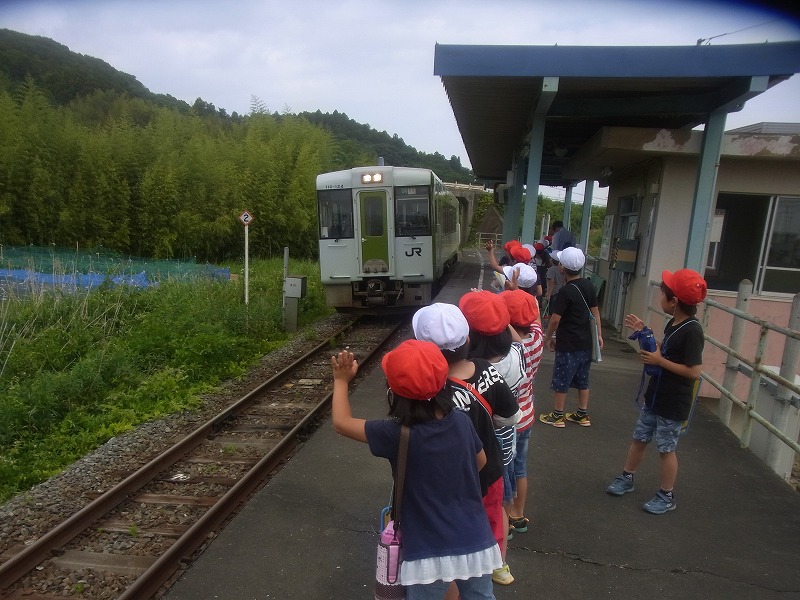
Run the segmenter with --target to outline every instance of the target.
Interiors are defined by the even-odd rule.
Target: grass
[[[89,292],[38,292],[0,302],[0,503],[44,480],[113,437],[147,421],[199,406],[201,394],[223,381],[241,375],[264,355],[289,339],[282,329],[282,259],[250,261],[249,304],[244,306],[243,278],[223,282],[207,280],[188,282],[164,281],[152,288],[106,287]],[[291,272],[307,276],[307,297],[301,301],[301,327],[328,313],[316,263],[293,261]]]

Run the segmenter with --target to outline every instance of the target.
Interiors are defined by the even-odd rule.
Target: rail
[[[721,311],[733,316],[730,339],[724,342],[705,333],[705,340],[727,355],[723,380],[721,383],[704,369],[700,377],[721,394],[717,417],[732,431],[732,416],[734,405],[743,411],[743,421],[739,437],[742,447],[750,448],[754,422],[760,424],[769,434],[761,457],[775,472],[787,479],[792,470],[780,467],[784,462],[781,443],[792,450],[795,459],[800,452],[798,441],[798,426],[800,422],[800,392],[796,376],[800,351],[800,293],[794,295],[788,327],[783,327],[749,314],[747,310],[753,287],[751,282],[745,280],[740,283],[735,309],[710,299],[705,300],[701,319],[704,331],[708,331],[709,320],[713,311]],[[783,336],[783,350],[780,368],[777,372],[763,364],[769,332]],[[751,359],[743,354],[744,329],[748,322],[760,328]],[[652,288],[660,287],[660,282],[649,281],[647,311],[668,319],[669,315],[652,305]],[[760,391],[769,387],[769,395],[774,397],[771,417],[766,415],[767,410],[758,406],[765,396]],[[735,391],[738,374],[750,379],[745,398]]]

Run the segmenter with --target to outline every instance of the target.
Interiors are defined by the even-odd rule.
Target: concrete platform
[[[607,495],[604,488],[620,472],[637,413],[634,401],[642,365],[630,347],[607,332],[603,363],[592,366],[590,412],[593,426],[556,428],[535,424],[528,457],[530,479],[527,515],[532,521],[528,533],[517,534],[509,544],[508,561],[516,581],[510,587],[495,586],[496,598],[597,599],[677,599],[772,600],[800,598],[800,495],[749,452],[709,413],[699,410],[678,449],[680,469],[676,490],[677,510],[656,517],[640,509],[658,487],[658,454],[652,447],[637,475],[635,491],[620,498]],[[367,446],[336,435],[329,424],[323,426],[267,487],[261,490],[166,594],[166,600],[228,599],[371,599],[380,508],[387,504],[392,480],[387,462],[370,455]],[[482,266],[478,251],[468,250],[437,300],[454,303],[473,286],[487,288],[491,273]],[[381,419],[386,413],[385,383],[377,366],[362,381],[351,397],[355,416]],[[534,386],[537,412],[552,409],[552,354],[546,353]],[[567,399],[567,409],[574,408],[574,394]]]

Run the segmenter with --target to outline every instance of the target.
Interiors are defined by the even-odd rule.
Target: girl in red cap
[[[665,327],[663,343],[657,344],[656,352],[640,351],[643,364],[656,367],[656,374],[651,375],[630,444],[622,473],[613,480],[606,491],[613,496],[621,496],[634,490],[634,474],[643,458],[647,446],[654,438],[660,457],[660,488],[652,498],[643,504],[643,510],[653,514],[662,514],[677,508],[673,489],[677,478],[678,464],[676,449],[683,423],[688,419],[694,394],[694,386],[701,374],[704,337],[702,326],[696,317],[697,306],[706,296],[706,282],[696,271],[682,268],[674,273],[667,271],[662,272],[661,295],[661,309],[672,317]],[[626,326],[639,331],[646,326],[637,315],[628,314],[624,321]]]
[[[453,408],[452,389],[448,383],[448,365],[437,345],[427,341],[407,340],[383,357],[382,366],[387,379],[390,419],[368,421],[352,417],[347,386],[357,372],[358,364],[351,352],[343,351],[332,357],[334,384],[332,407],[333,426],[337,433],[368,444],[372,454],[388,459],[395,471],[401,426],[410,426],[410,431],[402,506],[402,560],[399,582],[406,587],[406,600],[443,597],[450,582],[455,581],[463,600],[493,600],[491,573],[502,564],[499,548],[493,535],[482,503],[478,472],[487,459],[469,416]]]

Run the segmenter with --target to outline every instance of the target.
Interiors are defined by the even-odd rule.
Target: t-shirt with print
[[[684,378],[663,368],[660,376],[651,376],[645,394],[645,403],[659,416],[673,420],[682,421],[688,418],[691,408],[695,380]],[[688,366],[702,365],[704,342],[703,327],[696,318],[692,317],[675,326],[673,317],[665,327],[661,353],[671,362]]]
[[[514,435],[514,426],[519,418],[507,424],[497,424],[498,417],[502,419],[507,419],[519,414],[519,406],[515,396],[507,382],[499,372],[494,365],[483,359],[473,358],[472,360],[476,367],[475,375],[466,381],[473,385],[492,407],[494,411],[495,433],[499,442],[504,465],[510,464],[515,450]],[[522,361],[522,350],[520,345],[518,351],[517,360]]]
[[[529,334],[521,340],[524,350],[525,361],[526,379],[519,393],[518,401],[522,415],[516,427],[518,432],[528,429],[533,423],[535,419],[534,394],[533,385],[543,352],[543,332],[540,324],[536,322],[531,325]]]
[[[503,464],[500,446],[495,434],[495,428],[491,414],[473,394],[455,380],[450,380],[453,390],[452,400],[456,408],[468,415],[479,438],[483,444],[487,460],[486,464],[479,472],[481,495],[485,496],[490,486],[502,477]],[[486,398],[487,403],[492,407],[491,400]]]
[[[550,309],[551,315],[560,315],[560,320],[556,332],[556,341],[555,350],[559,352],[592,351],[592,337],[590,328],[589,309],[597,306],[597,299],[594,286],[588,279],[578,278],[566,283],[551,302]]]

